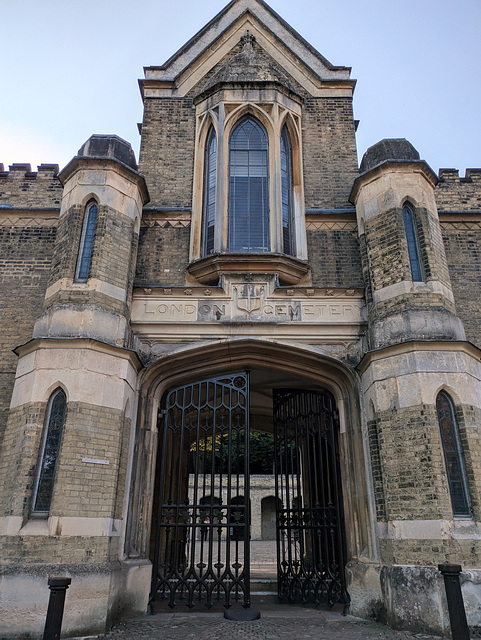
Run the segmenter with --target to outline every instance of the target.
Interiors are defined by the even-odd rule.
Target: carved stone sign
[[[276,287],[273,282],[249,282],[233,280],[224,282],[224,287],[214,287],[207,289],[200,287],[139,290],[135,293],[131,319],[136,323],[295,323],[311,324],[361,323],[364,304],[361,290],[338,289],[317,290],[312,288],[287,289]]]

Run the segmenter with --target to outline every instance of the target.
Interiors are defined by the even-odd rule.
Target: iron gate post
[[[470,636],[466,616],[459,577],[462,569],[461,565],[453,564],[439,564],[438,569],[444,577],[445,588],[452,634],[452,640],[469,640]]]
[[[50,595],[46,619],[44,631],[43,640],[59,640],[61,631],[66,593],[66,591],[71,583],[71,578],[63,577],[48,578],[48,584],[50,591]]]

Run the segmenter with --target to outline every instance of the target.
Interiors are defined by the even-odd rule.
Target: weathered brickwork
[[[17,346],[31,340],[34,321],[41,311],[51,263],[52,253],[56,235],[55,221],[50,219],[44,227],[40,218],[35,226],[17,226],[11,227],[0,224],[0,304],[1,308],[0,327],[0,445],[2,440],[7,418],[17,362],[17,356],[11,351]]]
[[[26,517],[29,510],[41,436],[45,415],[46,403],[37,403],[17,407],[11,410],[9,415],[0,457],[0,504],[2,508],[1,516],[17,516]]]
[[[133,235],[133,222],[130,218],[106,205],[99,204],[97,224],[91,262],[90,276],[121,288],[126,288],[129,278],[129,270],[132,253],[133,240],[136,246],[136,239]],[[57,241],[53,258],[49,286],[61,278],[74,278],[76,268],[83,222],[84,210],[78,206],[72,206],[59,220]]]
[[[383,474],[381,461],[377,420],[370,420],[367,424],[369,440],[373,487],[376,506],[377,521],[386,521],[386,510],[383,480]]]
[[[305,101],[302,118],[305,203],[306,208],[339,208],[351,206],[348,200],[354,179],[357,174],[357,155],[355,141],[354,121],[352,111],[352,100],[348,98],[310,98]]]
[[[368,423],[373,483],[378,520],[453,518],[438,420],[434,406],[423,405],[384,413]],[[474,517],[477,521],[480,517],[481,457],[481,435],[479,431],[481,409],[460,404],[456,409],[460,436]]]
[[[120,452],[116,485],[117,491],[115,500],[114,519],[122,519],[123,500],[124,501],[127,478],[128,458],[131,428],[132,424],[130,419],[124,416],[124,423],[122,431],[122,437],[120,445]]]
[[[115,313],[122,315],[128,315],[128,309],[127,304],[123,302],[97,291],[68,289],[69,290],[60,290],[48,298],[45,303],[45,307],[48,308],[59,305],[72,305],[71,308],[77,310],[89,307],[97,307]]]
[[[58,165],[43,164],[38,167],[38,172],[31,172],[31,164],[23,164],[17,163],[10,166],[10,171],[3,171],[4,167],[0,163],[0,203],[7,203],[17,208],[22,207],[27,208],[31,207],[60,208],[63,191],[63,187],[58,178]]]
[[[445,286],[449,288],[451,287],[447,262],[446,263],[442,234],[438,218],[428,212],[426,209],[418,207],[415,211],[416,224],[419,244],[419,248],[424,278],[425,281],[436,280],[440,282]]]
[[[403,295],[397,296],[386,301],[377,303],[372,309],[369,319],[373,322],[379,318],[383,318],[389,314],[404,310],[409,313],[417,309],[425,309],[437,310],[441,313],[450,312],[455,314],[455,307],[453,303],[440,294],[430,293],[411,293]],[[428,334],[430,329],[426,327],[426,331]]]
[[[106,536],[94,536],[90,537],[80,536],[0,536],[0,552],[3,564],[29,563],[27,564],[44,563],[73,564],[80,563],[91,564],[116,560],[115,556],[111,559],[111,538]]]
[[[447,480],[444,470],[444,460],[438,423],[434,405],[422,405],[382,412],[378,413],[376,421],[381,473],[377,477],[377,504],[378,510],[384,509],[379,483],[383,483],[386,520],[435,519],[452,517]],[[374,460],[378,454],[374,449]]]
[[[464,325],[467,339],[481,347],[481,308],[480,304],[481,296],[481,223],[477,229],[461,228],[451,223],[443,223],[443,235],[453,292],[455,299],[457,312]]]
[[[439,181],[435,189],[435,194],[438,210],[443,211],[457,211],[476,210],[481,211],[481,169],[467,169],[464,178],[459,176],[459,171],[455,169],[441,169],[439,172]]]
[[[372,293],[403,280],[411,279],[407,247],[403,241],[404,229],[401,210],[391,209],[365,222],[366,254],[369,266],[368,270]]]
[[[308,257],[311,268],[313,285],[317,286],[338,287],[350,287],[354,288],[363,286],[358,237],[357,231],[334,231],[311,230],[307,232],[308,248]]]
[[[190,227],[174,227],[170,226],[162,227],[156,225],[151,227],[142,226],[140,232],[137,265],[135,280],[135,286],[164,285],[181,286],[185,284],[185,276],[189,255]]]
[[[125,438],[123,413],[103,407],[72,402],[68,404],[50,512],[50,515],[88,517],[113,517],[116,500],[121,446]],[[4,508],[3,515],[12,515],[28,517],[41,437],[44,426],[46,403],[39,403],[32,405],[24,405],[11,410],[0,461],[0,477],[4,480],[0,490],[0,503]],[[82,462],[82,458],[107,460],[109,464],[95,464]]]
[[[148,206],[184,207],[191,206],[192,201],[195,129],[195,111],[190,98],[180,99],[157,99],[149,98],[145,100],[139,163],[139,171],[145,176],[148,186],[151,200]]]
[[[479,522],[481,519],[481,432],[480,428],[481,422],[481,408],[465,405],[456,406],[456,417],[458,424],[462,450],[465,463],[465,467],[474,519]]]
[[[52,502],[51,515],[95,517],[113,517],[116,497],[118,471],[124,424],[123,412],[103,407],[98,407],[84,403],[70,402],[67,408],[67,415],[58,464],[55,489]],[[82,462],[82,458],[106,460],[109,464],[95,464]]]
[[[450,563],[459,564],[467,568],[479,566],[481,561],[481,540],[469,540],[461,538],[455,539],[413,539],[399,540],[385,539],[380,541],[382,561],[387,564],[436,566],[442,563]]]
[[[412,279],[409,257],[402,213],[402,209],[391,209],[365,222],[367,255],[369,261],[371,285],[373,292],[399,282]],[[444,256],[444,248],[438,220],[424,209],[418,208],[415,212],[420,255],[425,280],[437,280],[445,286],[450,287],[449,274]]]

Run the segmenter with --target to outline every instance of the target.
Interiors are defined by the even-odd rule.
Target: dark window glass
[[[211,125],[207,138],[205,150],[205,166],[204,183],[203,206],[202,253],[204,256],[212,254],[214,250],[215,201],[216,181],[216,166],[217,144],[216,136],[214,128]]]
[[[81,242],[77,265],[76,280],[81,281],[86,281],[89,276],[91,264],[94,239],[97,221],[98,207],[96,203],[92,202],[87,205],[85,215]]]
[[[437,398],[436,406],[444,453],[446,468],[453,511],[453,515],[459,517],[471,517],[472,513],[469,493],[458,427],[452,400],[449,395],[444,392],[440,392]]]
[[[419,252],[419,248],[413,209],[407,202],[403,208],[403,213],[405,232],[407,240],[412,277],[413,281],[423,281],[423,276]]]
[[[284,125],[281,135],[281,175],[282,197],[282,220],[283,242],[283,253],[290,255],[294,255],[294,233],[293,218],[292,195],[292,160],[290,140],[288,134],[287,129]]]
[[[237,125],[230,136],[229,147],[229,191],[228,214],[228,250],[234,252],[265,252],[270,250],[269,228],[268,139],[264,128],[255,118],[247,117]]]
[[[46,423],[43,436],[41,454],[39,461],[32,513],[43,515],[48,515],[50,508],[53,491],[58,456],[66,411],[66,397],[64,392],[59,388],[51,397],[48,407]]]

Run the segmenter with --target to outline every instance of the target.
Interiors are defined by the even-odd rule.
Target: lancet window
[[[42,515],[47,516],[50,510],[59,452],[66,413],[66,395],[62,389],[57,389],[51,396],[47,406],[46,418],[42,440],[32,503],[32,513],[36,515]]]
[[[98,213],[98,207],[97,202],[92,201],[87,204],[85,211],[82,233],[76,269],[75,280],[79,282],[86,282],[89,277],[90,273],[95,235]]]
[[[438,420],[440,429],[451,500],[454,517],[465,518],[472,517],[471,504],[462,448],[454,404],[450,396],[442,390],[437,396],[436,405]]]
[[[407,242],[412,278],[413,281],[424,281],[422,266],[420,257],[418,237],[417,235],[415,217],[413,208],[410,203],[405,203],[403,207],[403,213],[404,225]]]

